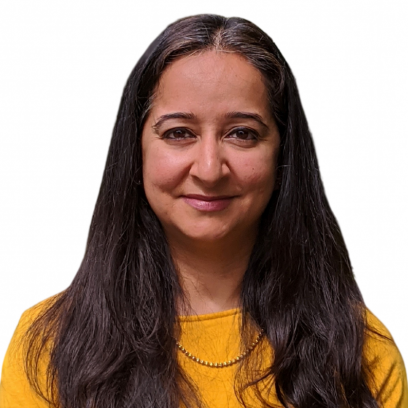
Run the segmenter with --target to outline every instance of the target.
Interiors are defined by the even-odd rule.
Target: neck
[[[180,281],[184,294],[184,301],[179,301],[178,307],[180,315],[202,314],[213,313],[239,307],[242,282],[249,260],[253,245],[254,239],[240,237],[240,239],[229,239],[222,242],[202,243],[189,240],[182,241],[178,239],[173,242],[169,240],[172,256],[178,270]]]

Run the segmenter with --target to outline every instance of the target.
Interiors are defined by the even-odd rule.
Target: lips
[[[194,194],[184,195],[183,197],[200,200],[203,201],[215,201],[220,200],[234,198],[231,196],[210,196]]]
[[[221,211],[227,208],[230,204],[234,198],[234,196],[209,196],[203,195],[192,194],[188,195],[182,196],[182,199],[189,205],[199,211],[206,212],[210,212]]]

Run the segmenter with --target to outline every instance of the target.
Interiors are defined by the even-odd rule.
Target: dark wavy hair
[[[257,377],[250,377],[248,364],[256,364],[259,359],[250,358],[243,361],[237,372],[236,395],[246,405],[246,389],[253,388],[264,406],[270,406],[259,390],[260,381],[266,382],[284,407],[311,408],[372,408],[379,407],[370,390],[370,369],[362,351],[367,327],[364,303],[353,274],[347,250],[338,224],[329,206],[322,183],[314,147],[293,74],[284,58],[270,37],[253,23],[241,18],[205,14],[183,18],[168,26],[152,43],[135,66],[125,86],[113,132],[102,181],[91,223],[84,259],[71,285],[53,299],[52,303],[32,324],[27,336],[26,371],[32,386],[45,398],[60,408],[109,408],[202,406],[198,390],[178,364],[176,342],[180,329],[175,301],[184,296],[161,224],[149,205],[144,194],[142,175],[141,136],[144,123],[153,101],[157,84],[165,69],[176,59],[213,49],[238,53],[261,72],[268,94],[271,111],[278,125],[281,141],[278,163],[278,189],[274,191],[262,217],[257,238],[243,280],[241,296],[243,345],[248,342],[245,328],[252,324],[264,330],[273,350],[268,370]],[[46,391],[41,387],[38,374],[40,358],[46,351],[48,356]]]

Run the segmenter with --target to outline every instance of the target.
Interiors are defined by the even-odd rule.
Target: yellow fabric
[[[204,360],[215,362],[221,362],[231,360],[241,353],[239,331],[241,315],[239,309],[228,310],[228,311],[198,316],[180,317],[182,333],[179,342],[194,355]],[[408,396],[407,377],[403,361],[396,345],[375,335],[369,335],[366,342],[365,353],[374,366],[374,384],[370,385],[377,400],[382,401],[384,408],[408,408]],[[4,359],[0,387],[0,408],[45,408],[49,406],[31,390],[24,373],[20,344],[25,332],[31,321],[35,318],[46,303],[44,301],[23,313],[12,339]],[[202,397],[210,408],[236,408],[241,407],[234,393],[234,379],[237,365],[230,366],[222,369],[206,367],[190,359],[180,352],[178,356],[180,364],[196,385]],[[249,358],[254,358],[258,355],[262,356],[261,363],[262,368],[266,368],[272,359],[272,352],[267,341],[263,338]],[[388,330],[369,310],[367,316],[369,324],[375,327],[381,333],[390,337]],[[268,397],[269,401],[281,407],[273,391]],[[253,399],[253,407],[260,407],[250,389],[247,396]],[[45,361],[41,367],[45,368]]]
[[[49,407],[30,387],[25,375],[23,354],[21,345],[24,338],[24,335],[32,322],[49,303],[54,298],[52,297],[41,302],[27,310],[22,314],[7,350],[3,363],[0,385],[0,408],[42,408]],[[42,360],[39,367],[42,373],[45,373],[47,361]],[[42,390],[45,389],[44,385],[45,375],[39,379]]]

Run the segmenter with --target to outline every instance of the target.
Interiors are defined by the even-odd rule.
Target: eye
[[[255,131],[248,128],[242,127],[234,129],[228,134],[228,136],[226,137],[231,137],[238,140],[249,141],[254,141],[258,140],[259,136],[258,135]]]
[[[191,132],[184,128],[175,128],[167,131],[163,134],[162,139],[173,140],[183,140],[189,138],[193,138],[194,136]]]

